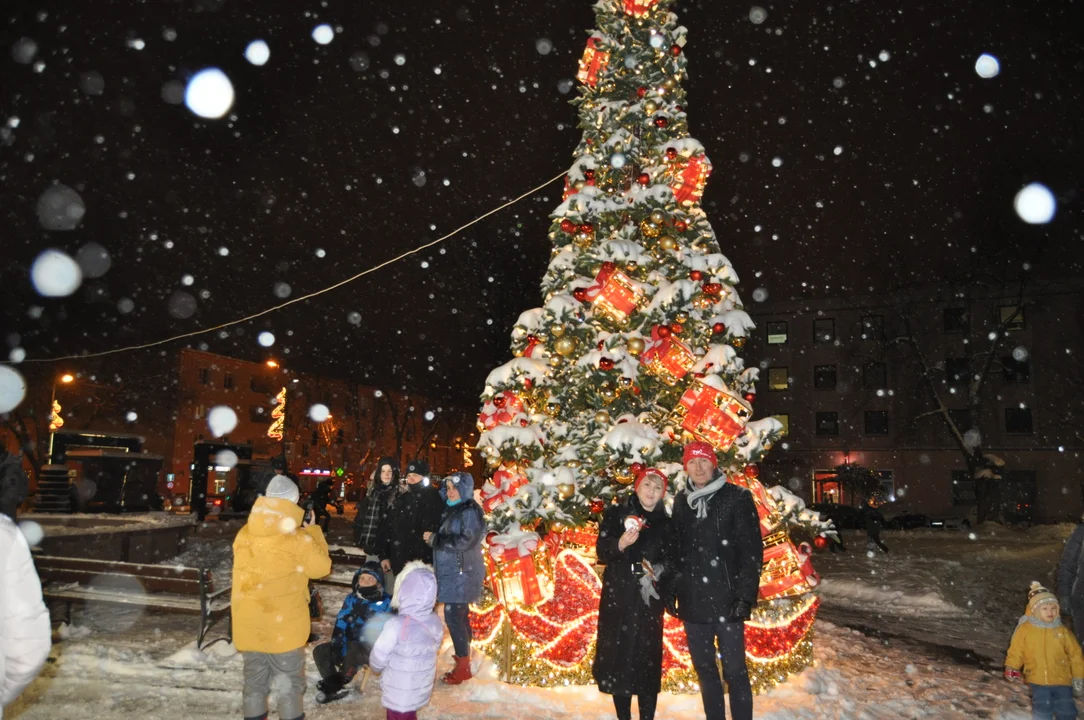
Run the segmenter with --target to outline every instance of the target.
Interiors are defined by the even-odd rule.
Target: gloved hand
[[[1010,667],[1006,667],[1004,671],[1004,677],[1007,681],[1014,682],[1019,682],[1023,680],[1022,673],[1018,670]]]
[[[1075,697],[1081,697],[1084,693],[1084,678],[1075,678],[1072,682],[1073,693]]]
[[[645,604],[650,607],[652,598],[659,599],[660,597],[656,589],[655,584],[650,575],[645,574],[639,579],[640,590],[640,594]]]
[[[665,584],[664,605],[667,613],[676,618],[680,618],[678,606],[678,601],[679,589],[683,580],[683,573],[677,572],[671,578],[669,582]]]
[[[752,607],[746,600],[737,600],[734,604],[727,618],[728,622],[740,622],[750,619]]]

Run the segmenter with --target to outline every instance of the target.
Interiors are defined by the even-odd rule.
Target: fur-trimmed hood
[[[432,566],[421,561],[411,561],[405,565],[402,571],[396,575],[391,605],[393,609],[398,609],[402,615],[413,616],[421,615],[432,611],[436,603],[437,589],[436,578]]]

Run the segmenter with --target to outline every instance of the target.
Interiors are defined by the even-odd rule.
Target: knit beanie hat
[[[418,459],[411,462],[407,465],[406,474],[417,474],[423,476],[429,475],[430,469],[428,463],[424,460]]]
[[[641,483],[646,477],[651,476],[657,478],[661,483],[663,493],[665,496],[667,484],[667,477],[661,470],[652,467],[644,470],[636,479],[634,485],[634,490],[637,490]]]
[[[269,482],[265,495],[270,498],[279,498],[287,500],[292,503],[296,503],[299,499],[300,495],[298,488],[289,478],[284,475],[277,475]]]
[[[1052,603],[1056,606],[1060,607],[1056,596],[1043,586],[1037,581],[1031,581],[1028,595],[1027,614],[1032,615],[1042,604]]]
[[[718,466],[717,458],[713,447],[708,442],[691,442],[684,446],[683,459],[683,465],[687,464],[690,459],[695,458],[704,458],[709,459],[714,467]]]

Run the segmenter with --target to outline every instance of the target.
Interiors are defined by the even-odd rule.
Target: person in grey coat
[[[446,684],[458,684],[472,677],[470,669],[470,642],[472,638],[469,620],[469,604],[480,599],[486,571],[482,549],[482,540],[485,533],[485,523],[482,510],[473,499],[474,479],[469,473],[457,472],[447,477],[441,487],[441,496],[446,503],[439,528],[436,532],[425,532],[425,540],[433,549],[434,567],[438,585],[438,602],[444,603],[444,618],[453,642],[455,667],[441,679]]]
[[[1084,628],[1084,551],[1084,516],[1067,541],[1059,563],[1058,574],[1058,594],[1062,611],[1071,615],[1074,633],[1079,639]]]

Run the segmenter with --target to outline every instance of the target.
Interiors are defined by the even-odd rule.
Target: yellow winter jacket
[[[1023,671],[1027,683],[1047,686],[1070,685],[1074,678],[1084,678],[1084,655],[1079,644],[1071,631],[1058,621],[1051,627],[1042,627],[1045,623],[1030,615],[1025,615],[1013,635],[1005,662],[1006,667]]]
[[[300,527],[304,513],[301,507],[287,500],[262,496],[256,500],[246,524],[238,533],[233,544],[233,566],[231,604],[233,642],[237,650],[270,653],[288,652],[305,646],[310,633],[308,580],[327,576],[331,568],[327,543],[319,526]]]

